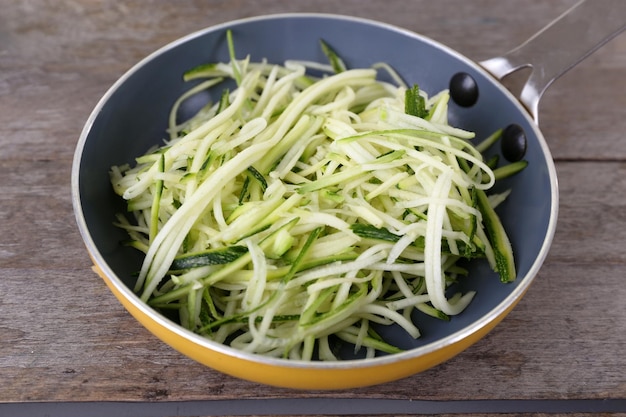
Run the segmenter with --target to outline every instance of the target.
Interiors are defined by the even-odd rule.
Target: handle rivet
[[[464,72],[458,72],[451,78],[449,87],[450,95],[454,102],[460,106],[465,107],[471,107],[477,102],[479,94],[478,85],[472,76]]]
[[[501,151],[504,158],[510,162],[516,162],[522,160],[526,152],[527,146],[527,139],[523,128],[517,124],[510,124],[503,131],[501,139]]]

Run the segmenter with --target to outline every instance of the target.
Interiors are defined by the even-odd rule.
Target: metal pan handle
[[[538,123],[538,106],[542,95],[552,82],[618,34],[626,28],[626,0],[582,0],[564,13],[521,45],[501,56],[479,62],[482,66],[499,80],[522,68],[531,68],[532,72],[522,89],[519,99]]]

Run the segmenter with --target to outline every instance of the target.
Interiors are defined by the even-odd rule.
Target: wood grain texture
[[[117,302],[100,279],[93,274],[73,218],[69,181],[74,147],[87,116],[108,87],[134,63],[161,46],[191,32],[227,20],[267,13],[295,11],[333,12],[383,20],[430,36],[478,60],[502,53],[526,39],[575,1],[481,1],[445,0],[439,2],[394,0],[378,1],[222,1],[152,2],[0,0],[0,378],[0,402],[55,401],[172,401],[250,398],[372,398],[438,400],[501,399],[626,399],[626,251],[626,120],[625,116],[626,37],[618,37],[555,83],[548,91],[541,106],[541,127],[556,159],[561,189],[561,212],[551,253],[529,292],[512,313],[484,339],[449,362],[410,378],[381,386],[337,392],[299,392],[262,386],[229,377],[198,365],[169,348],[143,329]]]

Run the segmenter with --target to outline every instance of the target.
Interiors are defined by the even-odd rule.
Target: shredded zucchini
[[[485,194],[495,183],[494,164],[489,165],[471,142],[475,134],[447,125],[448,91],[430,96],[418,88],[378,81],[378,69],[394,74],[389,65],[377,64],[371,68],[347,69],[343,60],[322,41],[331,66],[290,61],[279,65],[236,58],[232,34],[228,35],[230,62],[206,64],[184,73],[185,80],[204,80],[174,103],[169,120],[168,139],[164,145],[137,159],[135,166],[115,166],[110,171],[114,191],[127,201],[131,221],[120,215],[116,224],[128,231],[131,246],[146,253],[135,287],[141,298],[155,308],[178,311],[182,325],[209,338],[253,353],[304,360],[336,360],[333,341],[344,340],[365,351],[366,356],[400,351],[376,335],[375,326],[397,324],[413,337],[421,335],[411,316],[415,310],[446,321],[465,310],[475,293],[449,294],[451,284],[467,273],[456,264],[461,259],[486,258],[505,282],[515,278],[512,250],[494,210]],[[182,102],[205,88],[213,88],[228,79],[235,80],[236,88],[216,93],[216,103],[209,103],[190,119],[177,123],[177,111]],[[329,70],[317,79],[306,72],[310,66]]]

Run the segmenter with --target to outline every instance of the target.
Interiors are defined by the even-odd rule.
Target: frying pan
[[[547,255],[556,227],[558,207],[558,189],[555,169],[550,152],[537,124],[539,99],[551,82],[605,42],[622,31],[626,20],[626,1],[604,0],[577,4],[527,42],[507,54],[477,64],[445,46],[412,32],[383,23],[351,17],[319,14],[288,14],[261,16],[226,23],[189,35],[158,50],[134,66],[113,85],[96,106],[85,125],[76,149],[72,173],[72,197],[77,223],[96,271],[128,311],[152,333],[177,350],[203,364],[236,377],[278,386],[306,389],[336,389],[372,385],[402,378],[429,368],[449,359],[479,340],[507,315],[528,289]],[[127,236],[112,225],[116,213],[125,210],[124,204],[112,191],[107,174],[111,166],[130,162],[164,138],[170,105],[191,86],[181,80],[183,72],[202,63],[228,60],[226,29],[231,29],[238,53],[278,63],[291,59],[326,61],[318,43],[322,38],[341,55],[349,68],[368,67],[377,62],[388,62],[410,84],[416,83],[430,95],[447,88],[455,74],[464,73],[476,83],[478,94],[475,104],[451,102],[449,112],[450,124],[472,131],[480,138],[511,124],[517,124],[523,129],[527,142],[526,159],[530,164],[521,174],[500,182],[499,187],[513,189],[510,197],[498,209],[515,251],[518,277],[514,283],[502,284],[485,263],[474,262],[469,265],[471,278],[462,284],[461,291],[476,290],[477,296],[464,312],[445,323],[416,313],[414,318],[423,335],[415,341],[395,327],[379,329],[384,338],[404,348],[405,352],[365,359],[348,355],[337,362],[305,362],[247,354],[192,333],[143,303],[132,290],[142,260],[139,252],[119,244]],[[500,79],[525,66],[533,70],[518,99],[500,83]]]

